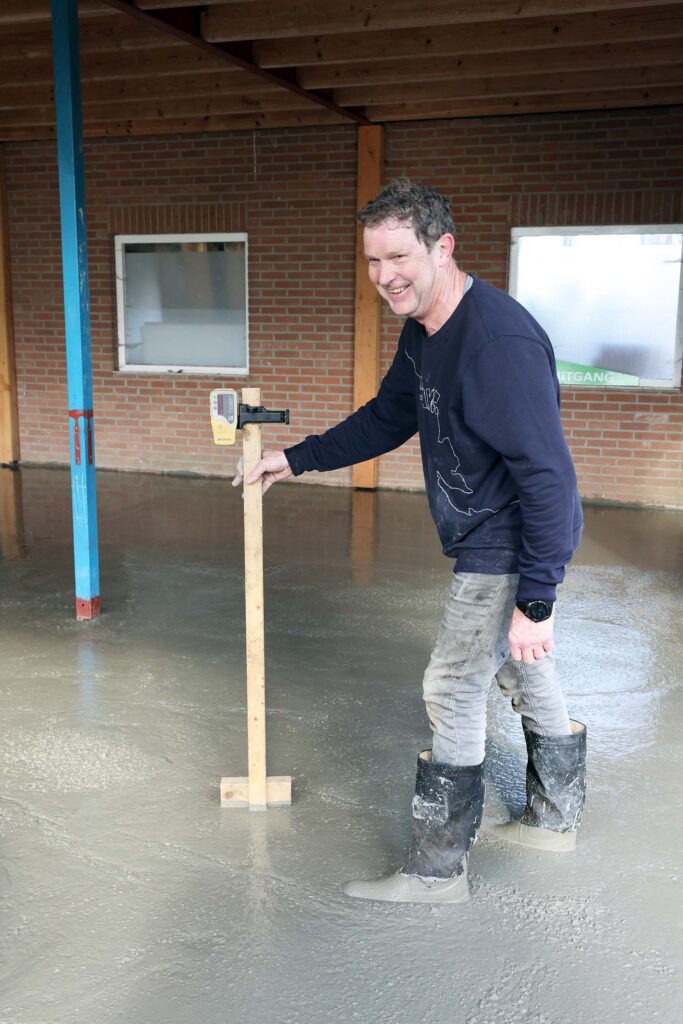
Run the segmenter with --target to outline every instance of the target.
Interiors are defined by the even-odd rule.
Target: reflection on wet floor
[[[0,557],[10,560],[19,557],[23,551],[24,539],[22,489],[22,473],[18,470],[0,467]]]
[[[314,516],[321,543],[341,561],[348,556],[356,574],[366,577],[389,544],[410,551],[413,531],[418,530],[416,541],[426,544],[432,558],[436,547],[428,538],[433,529],[422,494],[390,491],[375,492],[330,488],[308,490],[291,484],[266,498],[266,515],[271,529],[267,540],[276,546],[285,527],[289,541],[305,547],[310,515]],[[166,534],[173,545],[180,534],[194,551],[204,538],[208,550],[229,532],[232,538],[240,528],[239,510],[226,480],[200,478],[189,480],[175,477],[100,471],[98,478],[98,508],[104,543],[152,539],[162,545]],[[646,569],[683,572],[683,511],[586,504],[584,539],[573,564],[598,565],[631,565]],[[68,470],[31,468],[15,471],[7,469],[0,471],[0,551],[6,561],[21,556],[26,544],[25,516],[33,540],[59,539],[63,542],[70,540],[70,487]],[[292,528],[299,520],[304,534]]]
[[[442,556],[423,494],[370,493],[293,483],[273,488],[265,499],[266,642],[269,774],[293,775],[293,807],[260,815],[219,809],[219,777],[246,773],[242,497],[224,480],[98,473],[103,614],[91,623],[74,621],[69,471],[29,468],[0,474],[0,712],[5,734],[0,750],[0,878],[3,885],[3,1023],[86,1020],[104,1024],[264,1021],[274,1024],[349,1024],[360,1018],[382,1024],[436,1024],[457,1011],[457,1024],[678,1022],[677,990],[670,982],[683,949],[676,886],[682,848],[679,780],[683,771],[683,512],[588,506],[583,544],[560,591],[556,655],[572,716],[589,724],[589,793],[577,854],[558,859],[481,840],[471,855],[474,900],[460,909],[360,905],[341,896],[341,882],[395,867],[407,841],[416,752],[429,743],[420,685],[449,584],[450,564]],[[499,820],[524,801],[524,749],[518,717],[493,689],[489,704],[486,815]]]
[[[355,581],[361,583],[370,582],[376,546],[378,498],[377,492],[356,489],[352,492],[351,517],[351,542],[350,559]]]

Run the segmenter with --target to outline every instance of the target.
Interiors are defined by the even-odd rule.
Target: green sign
[[[562,360],[557,360],[557,373],[560,384],[567,385],[637,387],[640,383],[640,377],[616,371],[574,363]]]

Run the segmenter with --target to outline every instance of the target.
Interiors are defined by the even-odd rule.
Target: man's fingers
[[[246,479],[246,485],[249,486],[261,481],[263,494],[275,483],[281,479],[285,479],[293,474],[283,453],[275,452],[265,452],[262,458],[253,468]],[[232,482],[236,486],[243,481],[243,462],[240,458],[237,468],[237,474]]]
[[[268,473],[266,460],[262,459],[253,469],[247,478],[246,482],[248,485],[256,483],[261,478],[265,476]]]
[[[510,650],[510,654],[513,660],[518,661],[522,661],[527,664],[532,664],[546,656],[548,652],[542,645],[533,645],[535,646],[515,647],[511,646]]]
[[[522,661],[529,665],[543,659],[549,653],[552,648],[552,643],[549,648],[544,645],[536,645],[532,647],[528,647],[510,646],[510,653],[511,658],[516,661]]]

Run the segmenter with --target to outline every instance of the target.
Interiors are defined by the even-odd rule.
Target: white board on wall
[[[509,292],[527,308],[549,334],[555,351],[560,383],[575,386],[675,388],[681,384],[683,286],[682,281],[683,224],[575,227],[512,228]]]

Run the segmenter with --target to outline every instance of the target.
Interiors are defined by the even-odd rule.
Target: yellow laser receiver
[[[228,389],[211,390],[210,397],[210,405],[211,421],[214,439],[214,443],[221,446],[234,445],[238,426],[239,403],[236,390]]]

